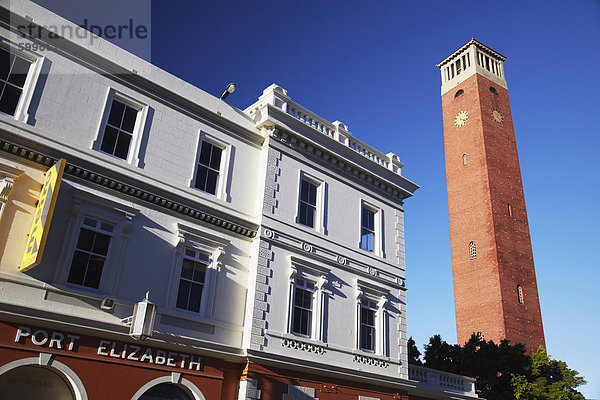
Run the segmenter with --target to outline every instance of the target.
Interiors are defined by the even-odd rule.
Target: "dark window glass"
[[[32,62],[5,49],[0,47],[0,111],[10,115],[14,115],[23,90],[28,73]]]
[[[204,140],[201,145],[200,153],[196,176],[195,183],[195,187],[201,190],[212,194],[216,194],[221,161],[222,153],[223,149]]]
[[[301,181],[300,195],[299,216],[299,222],[304,225],[311,227],[315,227],[315,218],[317,202],[317,185],[309,180],[303,179]]]
[[[112,236],[81,227],[75,251],[73,257],[67,281],[75,284],[97,289],[100,283],[103,268],[109,248],[111,237]],[[91,220],[96,224],[99,222],[91,219]],[[110,224],[102,223],[107,226]]]
[[[142,394],[139,399],[142,400],[161,400],[165,399],[172,400],[191,400],[191,398],[181,389],[174,384],[170,383],[163,383],[152,387]]]
[[[372,210],[363,206],[361,213],[361,240],[360,245],[361,249],[369,251],[374,251],[375,227],[375,212]]]
[[[176,307],[179,308],[199,313],[201,304],[203,287],[205,283],[206,265],[202,263],[186,258],[184,258],[181,271],[180,280],[177,298]],[[196,250],[186,249],[186,256],[190,254],[197,259],[207,260],[208,258],[201,255],[201,257],[195,257]]]
[[[372,351],[375,351],[375,320],[376,306],[374,302],[367,300],[363,299],[361,302],[361,308],[360,321],[361,325],[360,340],[360,345],[361,349]]]
[[[113,99],[110,110],[101,145],[101,150],[122,159],[127,159],[137,117],[139,110],[116,99]]]
[[[292,320],[292,331],[301,335],[310,336],[313,292],[306,289],[315,286],[303,280],[297,279],[294,295],[294,304]]]

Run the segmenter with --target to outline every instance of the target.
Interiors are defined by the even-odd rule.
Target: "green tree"
[[[512,378],[512,386],[514,390],[515,399],[521,400],[585,400],[584,396],[579,392],[575,388],[586,383],[577,371],[569,369],[565,362],[551,359],[545,350],[541,346],[537,352],[533,355],[530,374],[526,375],[515,374]]]
[[[526,374],[532,360],[525,353],[525,346],[518,344],[514,346],[504,339],[498,346],[492,341],[485,341],[481,335],[474,334],[464,346],[450,345],[441,339],[440,335],[433,336],[425,348],[424,358],[426,367],[468,376],[476,378],[475,388],[478,394],[489,400],[513,400],[514,398],[511,380],[513,374]]]
[[[408,349],[408,363],[410,364],[419,365],[423,365],[422,361],[420,359],[421,353],[418,349],[413,338],[411,336],[408,341],[407,345]]]

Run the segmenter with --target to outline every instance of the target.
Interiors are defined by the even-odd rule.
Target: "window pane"
[[[316,202],[317,186],[311,183],[308,183],[309,187],[309,197],[308,201],[311,205],[316,206],[317,203]]]
[[[195,266],[193,279],[195,282],[204,283],[206,267],[203,265],[198,263],[194,263],[194,267]]]
[[[296,288],[295,291],[294,302],[296,306],[302,306],[303,302],[302,295],[303,290],[299,288]]]
[[[185,280],[180,280],[180,282],[177,301],[176,307],[178,308],[187,309],[189,295],[190,287],[190,282]]]
[[[83,285],[89,287],[98,289],[105,259],[104,257],[91,255],[89,260],[87,272],[85,278]]]
[[[74,254],[70,270],[69,275],[67,279],[68,282],[77,284],[81,285],[83,283],[86,269],[88,264],[89,254],[78,250],[74,252]]]
[[[17,106],[22,90],[7,84],[4,88],[0,102],[0,111],[1,111],[7,114],[14,115]]]
[[[312,309],[312,293],[308,291],[303,291],[303,307],[308,309]]]
[[[110,236],[98,233],[96,233],[96,237],[94,242],[93,251],[95,253],[101,255],[107,255],[109,245],[110,241]]]
[[[189,301],[188,310],[195,312],[199,312],[200,310],[202,291],[203,285],[191,284],[190,296]]]
[[[214,194],[216,193],[216,189],[217,183],[218,173],[214,171],[210,170],[208,170],[208,174],[206,183],[206,187],[205,191],[209,193]]]
[[[205,190],[206,186],[207,173],[208,169],[205,167],[199,165],[195,182],[195,187],[201,190]]]
[[[12,58],[11,60],[10,54],[6,49],[2,48],[0,48],[0,79],[6,81],[10,70],[11,64]]]
[[[134,128],[137,116],[138,110],[128,106],[125,106],[125,111],[121,127],[124,130],[130,133],[133,133]]]
[[[220,169],[220,165],[222,152],[222,149],[218,147],[213,145],[212,151],[212,155],[210,163],[210,167],[213,169],[218,170]]]
[[[9,77],[8,81],[21,88],[23,88],[29,69],[31,64],[30,62],[19,57],[16,57],[14,64]]]
[[[192,280],[193,276],[194,264],[194,262],[190,260],[184,259],[183,261],[182,268],[181,277],[187,279]]]
[[[101,149],[103,151],[110,154],[113,154],[117,138],[118,133],[117,129],[113,128],[109,126],[106,126],[102,142]]]
[[[209,143],[204,141],[205,142],[202,142],[200,154],[199,163],[205,166],[209,166],[210,164],[210,158],[211,154],[212,144]]]
[[[122,103],[115,100],[113,100],[110,113],[109,115],[108,122],[111,125],[118,128],[121,126],[121,123],[124,111],[125,105]]]
[[[301,313],[301,325],[300,329],[302,330],[299,332],[305,335],[309,335],[309,330],[310,312],[305,310],[301,310],[300,315]]]
[[[116,146],[114,155],[118,157],[123,159],[127,159],[131,137],[129,134],[123,132],[119,132],[118,138]]]
[[[301,310],[298,308],[294,308],[293,322],[293,326],[292,328],[293,332],[300,333],[301,333],[301,330],[300,326],[301,324],[300,319],[300,314]]]
[[[94,232],[84,228],[81,228],[77,245],[77,248],[81,250],[90,251],[92,250],[94,241],[95,234]]]
[[[314,217],[315,209],[309,206],[307,206],[307,211],[306,218],[307,216],[306,224],[307,226],[314,227]]]

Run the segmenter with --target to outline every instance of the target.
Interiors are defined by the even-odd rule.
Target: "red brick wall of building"
[[[507,337],[512,343],[525,343],[530,353],[545,345],[529,231],[511,112],[507,90],[476,73],[442,96],[442,101],[449,214],[458,342],[461,344],[468,340],[473,332],[482,332],[487,340],[498,341]],[[455,127],[454,120],[456,114],[464,110],[470,114],[464,127]],[[473,240],[477,245],[477,259],[470,260],[469,244]],[[495,123],[491,112],[492,108],[502,112],[503,124]],[[518,302],[517,284],[523,288],[524,305]],[[459,89],[465,91],[462,95],[454,97]],[[467,158],[467,164],[463,166],[463,153]],[[509,216],[508,203],[513,211]],[[494,86],[496,93],[489,91]]]

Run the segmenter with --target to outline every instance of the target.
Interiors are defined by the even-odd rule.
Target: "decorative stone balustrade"
[[[292,339],[286,338],[282,342],[282,346],[297,350],[304,351],[321,355],[325,353],[324,347],[314,344]]]
[[[385,154],[357,139],[348,131],[348,127],[339,121],[329,122],[296,103],[288,96],[286,90],[275,84],[273,84],[264,90],[262,95],[257,102],[244,111],[252,117],[258,122],[261,117],[261,109],[268,104],[276,107],[326,136],[343,144],[369,160],[400,175],[403,164],[400,161],[399,157],[393,153]]]
[[[468,377],[418,366],[413,365],[409,365],[409,379],[419,381],[419,386],[437,390],[459,393],[472,397],[477,398],[475,391],[475,379]]]

